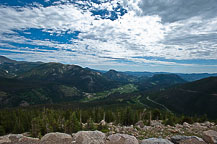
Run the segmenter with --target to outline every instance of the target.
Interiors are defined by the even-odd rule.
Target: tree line
[[[112,122],[116,125],[124,125],[126,126],[133,125],[142,119],[145,125],[150,125],[150,120],[163,120],[163,123],[167,125],[173,125],[177,123],[181,123],[186,122],[190,123],[197,122],[202,122],[207,120],[207,116],[197,117],[199,116],[192,117],[181,115],[175,115],[175,114],[157,109],[152,109],[136,108],[132,106],[120,107],[116,106],[109,109],[102,106],[103,107],[85,108],[69,108],[65,109],[59,108],[32,108],[4,109],[0,110],[0,135],[4,135],[10,133],[16,133],[18,134],[26,132],[30,132],[33,137],[40,137],[50,132],[62,132],[70,134],[82,130],[99,130],[103,132],[108,132],[108,126],[100,123],[103,120],[108,123]]]

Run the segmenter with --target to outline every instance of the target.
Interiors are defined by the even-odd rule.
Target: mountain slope
[[[101,73],[82,68],[82,67],[74,65],[66,65],[58,63],[45,63],[34,68],[29,71],[22,74],[18,76],[18,79],[20,79],[28,81],[44,81],[53,83],[57,83],[71,86],[75,87],[83,91],[88,92],[93,92],[107,90],[116,87],[117,85],[115,82],[105,78]]]
[[[0,77],[10,77],[10,76],[7,71],[0,69]]]
[[[0,56],[0,69],[7,72],[11,77],[14,77],[24,72],[28,71],[37,66],[43,63],[41,62],[32,62],[18,61],[12,60],[3,56]]]
[[[145,79],[141,81],[140,80],[139,86],[140,90],[145,91],[156,90],[169,87],[173,85],[185,83],[186,81],[181,78],[177,75],[173,74],[157,74],[149,78]]]
[[[184,85],[174,87],[167,90],[154,93],[151,96],[152,99],[167,106],[168,108],[180,113],[191,114],[197,114],[201,115],[205,114],[212,118],[217,118],[217,77],[210,77],[201,80],[189,83],[183,84]]]
[[[185,80],[190,82],[202,79],[210,77],[217,76],[217,73],[210,74],[208,73],[201,73],[195,74],[197,73],[194,73],[190,74],[176,74],[178,75]]]
[[[186,81],[189,81],[190,82],[206,78],[213,76],[217,76],[217,73],[188,73],[190,74],[186,73],[177,73],[161,72],[135,72],[125,71],[127,72],[123,72],[123,73],[134,76],[141,77],[143,76],[147,77],[151,77],[155,75],[162,74],[175,74],[179,76]]]
[[[83,98],[83,93],[77,89],[77,88],[64,85],[57,84],[51,83],[36,82],[30,81],[21,80],[4,78],[0,77],[0,108],[5,107],[23,106],[23,104],[28,105],[42,104],[46,104],[64,102],[75,101],[79,100]]]
[[[17,63],[17,61],[9,59],[9,58],[2,56],[0,56],[0,64],[9,63]]]

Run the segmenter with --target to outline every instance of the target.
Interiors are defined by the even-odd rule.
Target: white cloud
[[[50,57],[58,56],[59,61],[65,55],[66,57],[63,62],[70,63],[79,57],[81,60],[77,63],[92,63],[96,64],[100,61],[105,61],[106,62],[113,58],[117,58],[129,60],[138,63],[145,63],[167,65],[183,65],[172,62],[168,62],[156,60],[147,60],[136,58],[134,57],[160,57],[166,59],[184,60],[187,59],[216,59],[217,47],[215,38],[205,39],[199,39],[198,36],[205,35],[217,34],[217,17],[208,18],[206,19],[199,15],[172,22],[162,22],[162,18],[160,14],[144,14],[144,4],[149,5],[157,4],[152,0],[145,1],[143,0],[113,0],[115,1],[99,4],[89,3],[93,6],[88,10],[81,10],[78,6],[68,3],[55,5],[47,7],[40,6],[36,7],[23,7],[21,8],[5,6],[0,6],[0,37],[0,47],[10,46],[9,42],[24,44],[53,47],[57,48],[59,50],[43,50],[44,54],[37,49],[25,48],[16,49],[11,49],[11,51],[18,51],[27,53],[31,51],[40,58],[40,55],[50,55]],[[46,32],[52,33],[63,34],[66,32],[81,31],[77,39],[72,39],[73,44],[59,44],[58,42],[45,40],[32,40],[19,35],[12,30],[24,30],[30,28],[41,29]],[[90,10],[99,9],[106,9],[111,11],[117,4],[118,1],[122,6],[128,10],[128,13],[122,16],[119,15],[117,19],[113,21],[109,19],[101,19],[100,16],[93,16]],[[168,4],[172,6],[177,4],[178,2],[171,0],[157,1],[163,5]],[[86,3],[83,1],[79,1],[82,5]],[[31,56],[26,56],[30,59],[31,59]],[[111,59],[107,58],[102,57],[110,57]],[[76,56],[71,57],[72,54]]]

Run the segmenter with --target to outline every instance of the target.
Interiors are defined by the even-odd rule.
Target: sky
[[[0,55],[16,60],[27,61],[60,62],[66,64],[74,64],[95,69],[105,70],[114,69],[121,71],[144,71],[190,73],[212,73],[217,72],[217,0],[0,0]]]

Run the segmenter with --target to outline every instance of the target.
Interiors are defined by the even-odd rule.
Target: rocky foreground
[[[202,123],[197,123],[191,124],[185,123],[182,125],[169,126],[169,125],[166,126],[162,125],[160,121],[152,121],[150,126],[146,126],[140,121],[134,126],[126,127],[113,125],[112,123],[108,124],[109,129],[109,133],[103,133],[99,131],[82,131],[75,133],[71,135],[63,133],[55,132],[57,133],[49,133],[43,136],[41,139],[37,138],[28,137],[27,134],[11,134],[0,137],[0,144],[217,144],[217,126],[213,123],[208,122]]]

